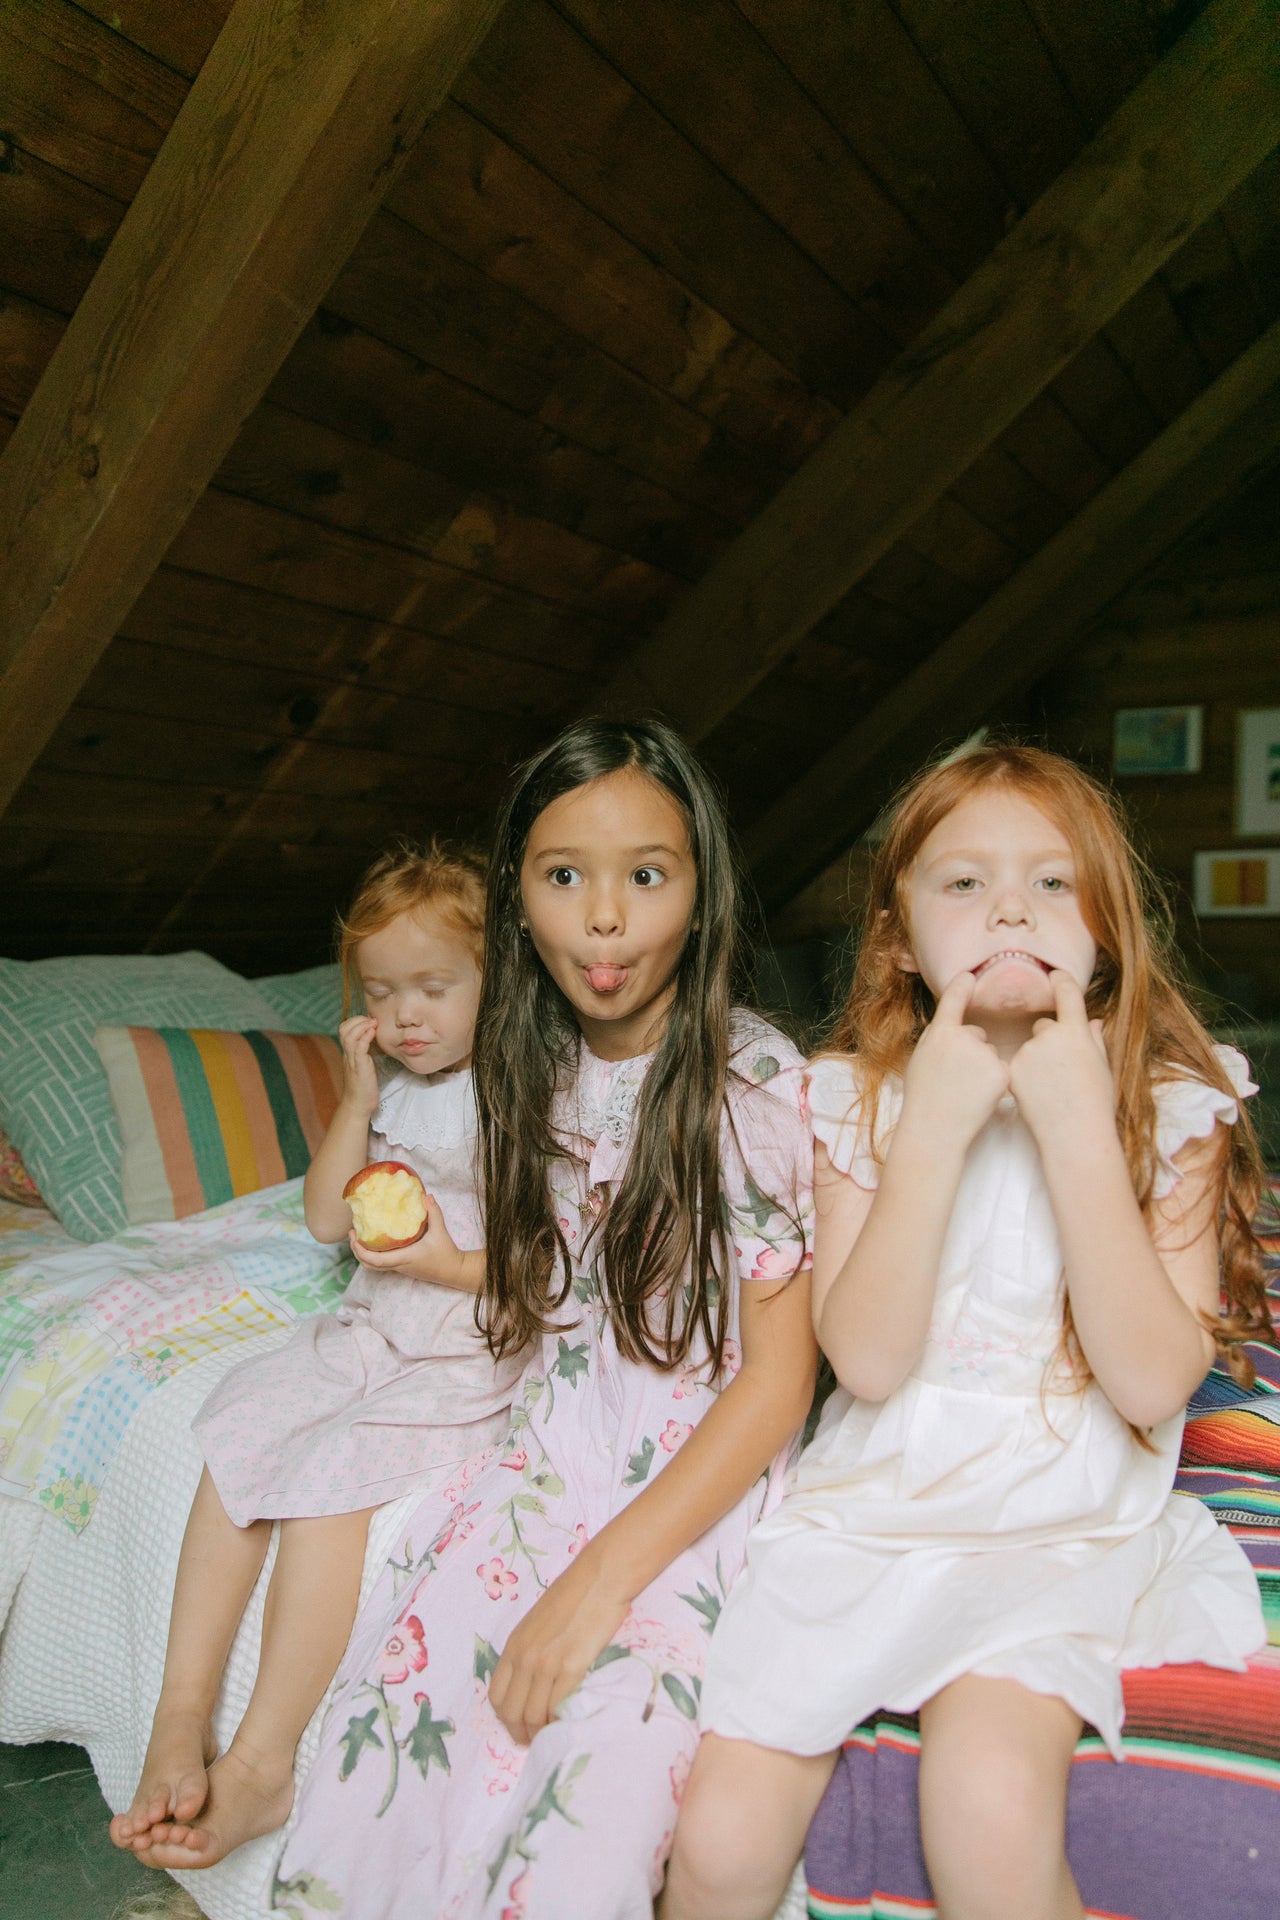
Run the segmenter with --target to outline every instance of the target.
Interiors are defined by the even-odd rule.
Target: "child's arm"
[[[1173,1194],[1155,1205],[1149,1226],[1136,1200],[1115,1122],[1115,1092],[1099,1022],[1089,1022],[1081,989],[1067,974],[1054,973],[1057,1019],[1043,1020],[1012,1062],[1012,1089],[1040,1150],[1062,1246],[1073,1321],[1088,1366],[1120,1414],[1138,1427],[1151,1427],[1181,1411],[1213,1360],[1213,1340],[1199,1316],[1218,1312],[1219,1270],[1214,1174],[1222,1151],[1221,1137],[1190,1143],[1180,1159],[1185,1175]]]
[[[857,1397],[879,1403],[889,1397],[907,1376],[921,1351],[931,1318],[940,1259],[968,1147],[1008,1088],[1008,1070],[978,1027],[964,1025],[964,1014],[973,989],[973,975],[965,972],[947,986],[906,1070],[902,1111],[887,1151],[878,1189],[871,1195],[832,1168],[822,1148],[817,1153],[814,1312],[818,1339],[844,1388]]]
[[[349,1179],[367,1164],[369,1127],[380,1097],[371,1051],[377,1023],[367,1016],[356,1016],[341,1023],[339,1035],[343,1053],[343,1091],[326,1135],[311,1163],[304,1180],[304,1215],[307,1227],[316,1240],[330,1245],[347,1237],[353,1224],[350,1210],[341,1192]]]
[[[375,1252],[364,1246],[352,1232],[349,1237],[352,1250],[364,1266],[377,1270],[399,1273],[415,1279],[472,1294],[479,1294],[485,1285],[486,1265],[484,1250],[462,1250],[455,1244],[434,1195],[427,1194],[427,1227],[423,1237],[406,1248],[388,1252]]]
[[[515,1739],[525,1744],[551,1719],[559,1702],[579,1684],[638,1596],[674,1559],[743,1497],[802,1423],[810,1405],[816,1372],[816,1352],[811,1326],[808,1274],[800,1273],[780,1291],[766,1296],[758,1281],[743,1285],[740,1324],[743,1365],[656,1479],[592,1538],[513,1632],[490,1684],[491,1703]]]

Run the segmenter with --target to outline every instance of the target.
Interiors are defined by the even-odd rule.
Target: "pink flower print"
[[[501,1461],[501,1466],[517,1472],[523,1471],[528,1461],[527,1449],[521,1446]]]
[[[724,1370],[730,1376],[734,1376],[740,1371],[742,1363],[742,1352],[739,1343],[731,1337],[727,1337],[724,1343],[723,1352]]]
[[[460,1502],[455,1504],[441,1533],[434,1542],[431,1550],[438,1556],[444,1552],[456,1535],[464,1540],[473,1529],[468,1517],[477,1511],[480,1503],[474,1503],[469,1507],[464,1507]]]
[[[699,1368],[690,1365],[681,1369],[673,1388],[672,1397],[676,1400],[694,1397],[699,1383],[698,1380]]]
[[[518,1575],[515,1570],[508,1568],[500,1557],[495,1556],[490,1560],[477,1566],[475,1573],[484,1580],[487,1596],[492,1600],[497,1601],[504,1597],[515,1599],[518,1582]]]
[[[756,1256],[751,1275],[753,1279],[791,1278],[796,1264],[790,1251],[772,1247],[766,1247]]]
[[[574,1537],[570,1542],[567,1550],[570,1557],[575,1556],[588,1541],[588,1535],[585,1525],[579,1521],[574,1530]]]
[[[510,1791],[519,1778],[520,1768],[516,1756],[509,1746],[500,1745],[491,1737],[485,1742],[485,1751],[493,1769],[487,1772],[485,1781],[487,1794],[491,1797]]]
[[[598,1185],[593,1185],[589,1190],[587,1196],[587,1209],[593,1220],[599,1217],[604,1207],[604,1196]]]
[[[509,1904],[502,1909],[501,1920],[522,1920],[529,1892],[529,1868],[525,1867],[521,1872],[510,1884],[508,1891]]]
[[[659,1437],[659,1445],[666,1451],[671,1454],[678,1450],[693,1430],[692,1424],[669,1420]]]
[[[567,1218],[559,1218],[558,1225],[567,1242],[571,1243],[577,1239],[577,1233]]]
[[[410,1615],[392,1631],[378,1659],[377,1665],[378,1677],[384,1685],[398,1685],[406,1680],[410,1671],[420,1672],[428,1665],[428,1653],[424,1641],[424,1631],[420,1619],[415,1615]]]
[[[693,1757],[692,1750],[681,1752],[669,1770],[669,1776],[673,1800],[676,1806],[680,1806],[691,1769]]]

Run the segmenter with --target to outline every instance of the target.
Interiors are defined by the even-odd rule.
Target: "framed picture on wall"
[[[1194,856],[1193,899],[1199,917],[1259,917],[1280,914],[1280,851],[1279,847],[1197,852]]]
[[[1193,773],[1201,769],[1203,707],[1196,705],[1119,709],[1114,714],[1113,765],[1116,776]]]
[[[1242,835],[1280,835],[1280,707],[1242,712],[1239,717],[1236,789],[1236,832]]]

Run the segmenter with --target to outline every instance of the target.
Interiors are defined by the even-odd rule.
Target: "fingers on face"
[[[1054,996],[1057,1017],[1060,1021],[1083,1025],[1087,1019],[1084,995],[1078,983],[1071,974],[1062,969],[1055,969],[1049,977]]]
[[[935,1009],[934,1024],[960,1024],[974,992],[976,978],[972,972],[963,972],[956,975],[948,984],[939,998]]]

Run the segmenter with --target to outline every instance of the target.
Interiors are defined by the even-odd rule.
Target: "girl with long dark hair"
[[[651,1914],[691,1753],[706,1645],[753,1522],[773,1499],[811,1395],[816,1364],[805,1269],[812,1148],[802,1109],[800,1059],[779,1033],[732,1005],[739,917],[724,814],[707,776],[674,733],[662,725],[582,721],[519,771],[499,824],[491,867],[485,974],[474,1055],[486,1203],[486,1282],[478,1313],[497,1359],[532,1348],[505,1445],[472,1463],[423,1506],[353,1636],[314,1770],[276,1878],[275,1906],[300,1916],[341,1911],[346,1920],[614,1920]]]

